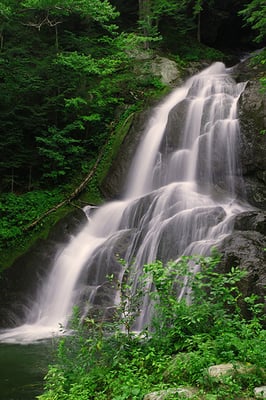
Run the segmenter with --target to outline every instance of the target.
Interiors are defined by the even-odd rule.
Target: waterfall
[[[124,268],[118,260],[122,256],[126,263],[133,266],[136,286],[138,277],[142,272],[142,265],[159,259],[163,261],[174,260],[183,255],[202,255],[209,254],[211,247],[217,244],[232,231],[234,216],[250,207],[246,203],[237,200],[235,182],[236,177],[241,177],[241,167],[238,162],[239,124],[237,117],[237,103],[246,83],[235,83],[223,63],[216,63],[191,78],[181,87],[174,90],[154,111],[132,163],[129,173],[123,199],[106,204],[89,214],[87,225],[62,250],[55,261],[50,275],[40,291],[24,325],[0,333],[0,341],[10,341],[27,342],[49,337],[60,333],[60,326],[67,326],[74,304],[81,304],[84,314],[93,306],[104,306],[107,313],[116,300],[116,293],[108,288],[107,275],[113,275],[119,279],[123,276]],[[139,321],[139,327],[144,326],[149,317],[148,304],[147,303]]]

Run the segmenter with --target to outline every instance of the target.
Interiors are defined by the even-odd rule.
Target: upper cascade
[[[0,341],[25,342],[49,337],[60,332],[60,325],[66,327],[71,316],[73,306],[78,303],[84,315],[93,307],[100,305],[106,312],[117,302],[117,294],[114,289],[108,289],[107,276],[112,275],[121,280],[126,267],[118,259],[124,258],[126,265],[130,265],[134,282],[132,288],[134,293],[143,265],[159,259],[164,262],[177,259],[183,255],[207,255],[213,247],[232,231],[234,217],[245,210],[250,209],[249,205],[237,200],[235,185],[235,178],[241,176],[241,167],[238,156],[240,132],[237,111],[238,99],[245,87],[245,83],[236,84],[223,64],[218,62],[191,78],[181,87],[176,89],[155,109],[151,118],[147,123],[146,130],[132,163],[129,173],[123,199],[105,204],[89,216],[86,226],[57,255],[51,274],[43,284],[36,300],[27,313],[26,324],[0,333]],[[150,320],[150,305],[147,299],[143,299],[143,310],[135,329],[142,329]]]

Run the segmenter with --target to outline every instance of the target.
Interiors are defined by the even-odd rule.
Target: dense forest
[[[263,46],[265,38],[265,4],[263,0],[243,1],[167,0],[113,1],[101,0],[2,0],[0,4],[0,130],[1,134],[0,155],[1,224],[0,231],[2,251],[7,255],[10,250],[14,257],[14,249],[24,245],[25,229],[48,210],[66,199],[90,172],[101,152],[107,157],[100,167],[85,200],[95,204],[102,200],[98,187],[113,155],[115,146],[113,142],[116,129],[132,113],[144,107],[153,97],[160,96],[167,89],[158,78],[149,73],[136,73],[136,65],[141,63],[140,53],[144,52],[152,58],[154,54],[163,54],[176,62],[184,71],[189,62],[204,60],[222,60],[230,62],[237,60],[240,54]],[[11,259],[3,257],[2,264],[9,264]]]
[[[265,66],[266,0],[5,0],[0,0],[0,217],[1,284],[10,294],[12,306],[17,307],[18,289],[10,289],[6,273],[10,272],[15,285],[27,286],[33,275],[24,269],[21,280],[12,275],[13,262],[41,237],[46,238],[52,226],[70,211],[88,204],[97,205],[104,202],[101,185],[117,155],[130,123],[137,114],[155,104],[175,86],[214,61],[222,61],[228,66],[232,66],[249,53],[255,65]],[[73,309],[70,335],[52,339],[56,352],[53,365],[49,366],[42,392],[38,390],[38,400],[167,400],[185,398],[200,400],[249,400],[265,397],[266,361],[265,305],[263,297],[245,290],[248,278],[261,284],[257,276],[264,266],[254,267],[252,278],[248,277],[248,268],[230,264],[230,270],[218,270],[223,257],[214,248],[209,256],[181,256],[177,261],[165,263],[159,260],[143,266],[143,272],[133,295],[131,276],[123,259],[118,262],[125,268],[123,279],[117,280],[115,273],[104,277],[108,285],[115,290],[119,299],[108,318],[99,318],[100,313],[82,315],[77,305]],[[146,61],[161,57],[174,62],[180,74],[179,80],[171,85],[163,82]],[[154,308],[149,327],[134,333],[134,325],[140,313],[143,296],[147,296]],[[251,219],[258,229],[255,233],[254,246],[246,249],[251,252],[260,241],[259,231],[263,223],[254,210],[254,214],[244,213],[240,237]],[[176,285],[189,292],[188,297],[176,298]],[[266,91],[266,75],[259,74],[259,90]],[[197,273],[191,272],[191,262],[199,266]],[[239,241],[243,255],[248,242]],[[229,245],[230,262],[235,260]],[[67,328],[60,324],[61,334]],[[257,135],[266,135],[263,129]],[[219,365],[223,370],[217,375]],[[2,303],[5,313],[5,299]]]

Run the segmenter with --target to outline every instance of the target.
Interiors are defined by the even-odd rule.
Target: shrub
[[[125,309],[130,314],[131,292],[130,282],[125,282],[116,286],[120,292],[121,302],[117,309],[116,318],[112,321],[97,321],[87,318],[82,325],[79,321],[78,311],[76,308],[73,323],[74,334],[60,340],[57,365],[51,367],[46,378],[45,392],[38,400],[84,399],[111,400],[141,400],[146,393],[181,385],[194,386],[209,399],[237,399],[240,394],[242,399],[248,398],[253,386],[263,384],[266,366],[265,331],[262,327],[263,316],[255,295],[242,299],[248,304],[253,317],[248,322],[242,317],[239,305],[241,294],[237,285],[246,273],[238,268],[233,268],[226,274],[218,273],[215,268],[220,258],[216,253],[211,257],[183,257],[177,262],[164,265],[158,261],[145,266],[139,290],[142,296],[145,292],[147,280],[153,283],[153,290],[148,293],[155,305],[154,314],[150,326],[137,334],[128,329],[124,332],[120,326],[127,321],[132,328],[133,320],[138,317],[139,302],[135,297],[131,307],[134,318],[125,320]],[[210,377],[207,372],[209,366],[230,361],[234,365],[249,366],[238,374],[234,373],[219,380]],[[179,300],[176,291],[187,287],[187,297]],[[195,273],[195,266],[200,267],[200,271]]]

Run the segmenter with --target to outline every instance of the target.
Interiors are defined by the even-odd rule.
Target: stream
[[[179,259],[182,255],[207,255],[232,232],[235,216],[252,208],[245,202],[245,191],[241,183],[241,166],[239,162],[240,127],[238,117],[238,101],[245,87],[245,82],[236,83],[223,63],[217,62],[189,79],[182,87],[177,88],[158,105],[147,124],[143,138],[132,162],[126,187],[121,189],[121,199],[107,203],[92,212],[84,209],[88,219],[87,223],[58,254],[50,274],[42,283],[35,300],[30,299],[24,308],[28,311],[23,324],[20,317],[18,326],[0,332],[1,382],[0,400],[31,400],[42,392],[43,380],[55,348],[55,335],[59,334],[62,326],[68,328],[74,304],[79,306],[83,318],[95,307],[103,309],[103,317],[108,316],[108,312],[117,302],[120,293],[108,283],[107,277],[112,276],[122,282],[125,271],[124,265],[118,260],[123,259],[130,268],[133,283],[131,287],[133,297],[144,265],[157,259],[166,262]],[[147,295],[143,300],[141,313],[133,329],[139,331],[149,326],[152,310],[152,305]]]
[[[56,347],[55,342],[50,340],[50,341],[37,342],[33,344],[22,345],[18,344],[12,344],[0,343],[0,400],[33,400],[42,393],[44,381],[43,379],[47,372],[49,364],[53,362],[53,357]]]

